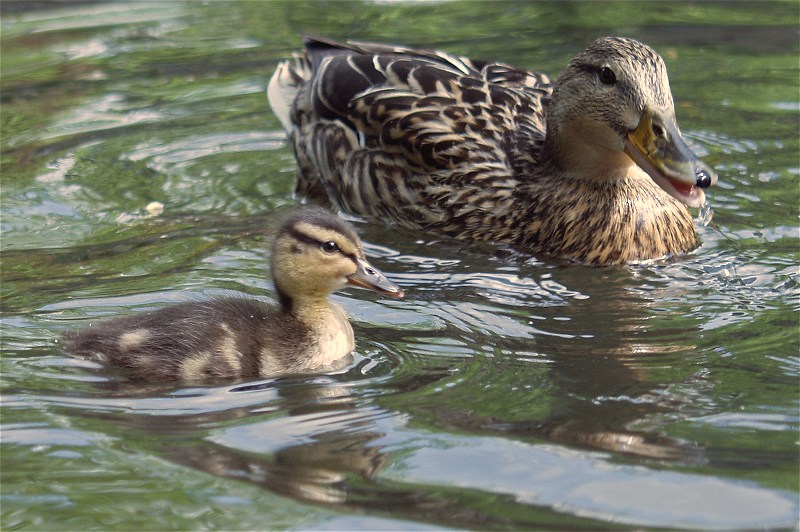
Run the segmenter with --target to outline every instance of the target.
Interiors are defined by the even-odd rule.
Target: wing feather
[[[338,207],[360,214],[391,219],[410,227],[453,226],[463,232],[465,219],[481,221],[476,213],[496,211],[497,202],[510,201],[517,184],[532,174],[529,170],[537,161],[545,133],[544,106],[552,88],[547,76],[499,63],[481,63],[447,53],[364,43],[339,43],[322,39],[309,39],[302,73],[291,75],[282,71],[282,79],[295,80],[291,137],[300,167],[299,192],[304,193],[324,192]],[[307,67],[311,66],[310,82],[295,81],[308,79]],[[275,92],[285,99],[287,90]]]

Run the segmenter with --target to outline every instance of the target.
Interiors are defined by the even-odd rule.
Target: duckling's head
[[[596,40],[574,58],[557,80],[547,112],[547,147],[552,162],[571,175],[591,179],[615,179],[628,176],[632,165],[637,165],[668,193],[687,205],[698,206],[705,200],[702,189],[716,182],[716,175],[695,156],[686,144],[676,123],[673,101],[664,60],[649,47],[633,39],[607,37]]]
[[[333,292],[349,285],[365,288],[396,298],[403,297],[403,291],[367,262],[361,242],[352,226],[321,207],[310,206],[302,208],[285,221],[276,234],[271,257],[272,276],[282,304],[288,311],[300,300],[324,300]]]

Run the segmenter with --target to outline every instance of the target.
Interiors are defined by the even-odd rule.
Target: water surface
[[[792,3],[556,3],[293,2],[90,3],[34,11],[2,3],[2,376],[2,529],[325,529],[706,527],[711,529],[798,526],[798,251],[798,6]],[[99,319],[226,292],[271,300],[267,244],[276,222],[296,205],[294,157],[263,93],[275,65],[300,46],[303,33],[407,44],[503,61],[556,74],[574,54],[599,35],[625,35],[645,41],[666,57],[680,126],[690,143],[720,174],[720,184],[709,192],[714,224],[699,229],[703,244],[691,255],[668,262],[605,269],[567,265],[355,220],[372,261],[406,289],[407,299],[395,302],[370,293],[343,292],[335,297],[352,315],[359,345],[353,364],[338,374],[251,381],[133,385],[122,371],[65,358],[57,342],[60,333]]]

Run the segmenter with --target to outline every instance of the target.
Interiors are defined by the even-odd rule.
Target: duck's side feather
[[[194,379],[212,377],[274,376],[286,372],[297,372],[320,365],[321,341],[327,340],[320,333],[292,315],[283,313],[279,308],[259,301],[239,298],[223,298],[209,301],[188,302],[156,310],[102,321],[80,331],[71,331],[64,334],[65,349],[74,356],[127,368],[138,378],[155,380],[168,379]],[[352,329],[343,315],[335,325],[350,337],[350,344],[330,359],[340,358],[352,349]]]
[[[299,193],[315,196],[324,193],[338,204],[339,208],[371,216],[388,217],[407,227],[437,227],[444,221],[453,226],[464,213],[486,202],[509,196],[519,183],[519,176],[531,176],[544,139],[543,103],[551,89],[548,77],[497,63],[479,64],[447,54],[417,52],[406,48],[354,45],[344,49],[310,47],[304,67],[292,71],[308,77],[316,64],[311,81],[299,86],[291,116],[291,134],[300,168]],[[388,55],[370,55],[385,49],[392,50]],[[355,47],[361,54],[349,53]]]

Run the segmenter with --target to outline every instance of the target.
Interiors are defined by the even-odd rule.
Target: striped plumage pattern
[[[327,200],[342,209],[412,229],[422,229],[464,239],[504,242],[538,253],[594,264],[622,263],[689,251],[698,244],[688,210],[639,172],[623,179],[600,182],[564,176],[545,146],[548,102],[555,86],[547,76],[499,63],[482,63],[440,52],[362,43],[343,44],[319,39],[308,39],[305,53],[279,65],[269,85],[270,104],[287,131],[299,165],[298,193]]]

